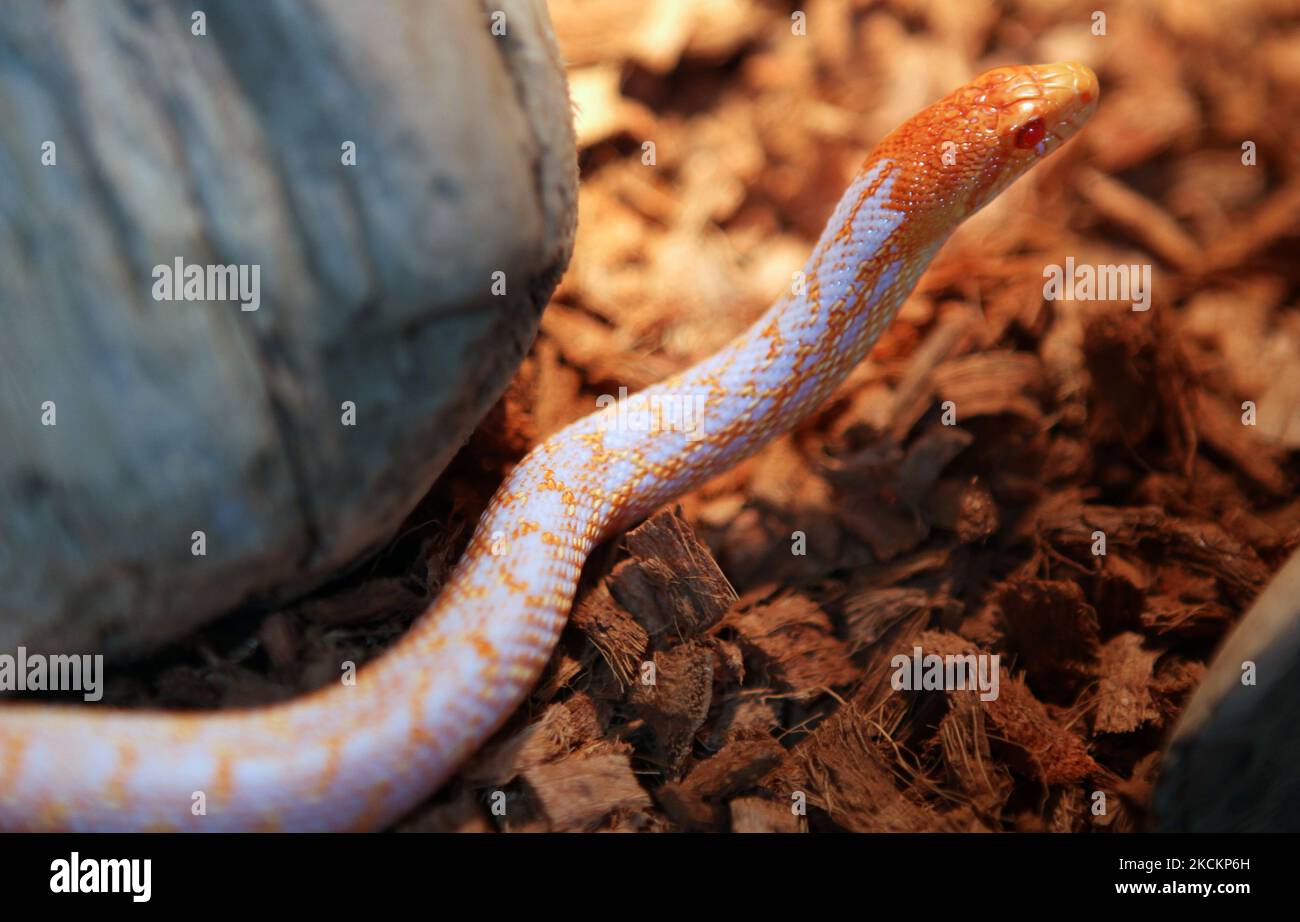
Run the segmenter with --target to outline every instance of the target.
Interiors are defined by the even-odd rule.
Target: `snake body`
[[[205,714],[9,703],[0,706],[0,829],[322,830],[384,827],[438,788],[523,700],[546,664],[568,615],[583,563],[596,544],[746,456],[811,413],[867,353],[943,242],[962,221],[1079,129],[1097,105],[1097,79],[1081,64],[1004,67],[990,71],[914,116],[872,150],[839,202],[796,284],[735,341],[707,360],[612,407],[583,418],[540,444],[518,464],[494,496],[445,588],[399,642],[357,674],[355,684],[336,684],[283,704]]]

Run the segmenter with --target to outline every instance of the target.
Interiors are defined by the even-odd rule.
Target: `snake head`
[[[977,173],[972,177],[965,207],[967,216],[981,208],[1018,177],[1078,132],[1097,108],[1100,91],[1096,75],[1089,67],[1072,61],[1052,64],[1006,67],[990,70],[953,95],[972,110],[966,121],[977,118],[983,130],[974,134],[969,152]]]
[[[904,169],[907,203],[914,212],[925,205],[940,225],[952,226],[984,206],[1017,178],[1079,131],[1098,106],[1099,86],[1094,71],[1080,63],[1068,62],[1054,64],[1009,66],[988,71],[916,115],[880,145]]]

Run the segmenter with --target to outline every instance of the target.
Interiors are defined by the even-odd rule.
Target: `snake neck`
[[[868,160],[839,201],[808,261],[792,278],[791,287],[750,328],[726,348],[693,367],[575,423],[535,451],[520,468],[563,470],[576,485],[602,493],[593,515],[597,540],[624,528],[757,450],[807,417],[869,351],[948,234],[912,224],[898,194],[904,171],[891,159]]]
[[[897,184],[904,171],[885,159],[867,163],[840,200],[811,256],[785,293],[733,344],[684,372],[580,420],[545,440],[514,469],[483,514],[462,560],[423,623],[371,670],[371,681],[380,681],[448,659],[467,674],[464,685],[495,690],[477,701],[450,701],[431,685],[426,713],[457,711],[459,720],[479,720],[487,728],[487,713],[502,714],[524,694],[529,682],[500,682],[500,675],[534,675],[564,623],[585,560],[594,546],[749,455],[808,416],[870,350],[947,235],[924,239],[897,203]],[[512,622],[498,617],[503,605],[516,614]]]

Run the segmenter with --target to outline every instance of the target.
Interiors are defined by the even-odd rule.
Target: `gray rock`
[[[1300,832],[1300,736],[1295,727],[1300,714],[1300,552],[1284,565],[1224,642],[1186,706],[1163,757],[1152,807],[1158,831],[1208,832]],[[1254,665],[1254,684],[1243,684],[1243,665]]]
[[[488,6],[505,13],[506,36],[491,35],[490,10],[473,3],[207,0],[206,35],[193,35],[190,2],[82,1],[11,6],[0,20],[0,555],[0,646],[131,654],[156,646],[248,600],[285,597],[319,582],[389,537],[507,384],[536,331],[539,315],[570,256],[576,211],[576,158],[563,71],[542,0],[497,0]],[[260,307],[248,312],[233,300],[154,300],[154,267],[185,263],[259,266]],[[205,532],[206,557],[191,553],[195,531]],[[356,166],[343,165],[343,145],[356,144]],[[341,422],[347,401],[355,403],[355,427]],[[505,273],[505,295],[491,292],[497,271]],[[52,141],[56,164],[41,163]]]

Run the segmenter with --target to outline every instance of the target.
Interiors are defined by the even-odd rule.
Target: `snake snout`
[[[1085,104],[1095,101],[1099,93],[1098,79],[1092,69],[1081,63],[1071,61],[1032,66],[1031,71],[1036,82],[1048,92],[1058,92],[1078,98],[1081,103]]]
[[[1071,61],[1034,66],[1030,68],[1032,79],[1039,89],[1052,133],[1062,138],[1070,136],[1082,126],[1096,109],[1100,93],[1100,86],[1096,75],[1092,69],[1081,63]]]

